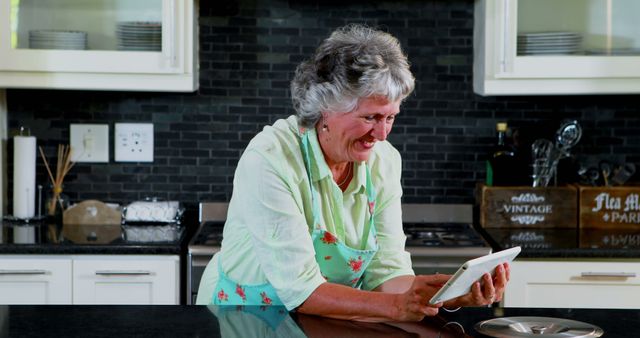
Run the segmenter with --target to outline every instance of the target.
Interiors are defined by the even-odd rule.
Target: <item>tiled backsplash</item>
[[[584,137],[574,152],[598,157],[613,156],[621,160],[640,162],[640,116],[638,95],[618,96],[479,97],[472,91],[473,31],[473,0],[443,1],[289,1],[268,0],[264,1],[200,1],[200,89],[196,94],[31,90],[8,90],[9,122],[12,130],[26,124],[51,156],[58,143],[69,143],[69,123],[108,123],[113,138],[113,122],[153,122],[155,129],[155,159],[154,163],[130,164],[113,162],[112,144],[109,164],[78,163],[72,170],[65,184],[65,191],[72,200],[96,199],[123,203],[149,196],[181,200],[193,207],[201,200],[225,201],[230,198],[235,165],[246,144],[263,126],[293,113],[288,92],[289,81],[297,63],[310,55],[315,47],[333,28],[351,22],[362,22],[381,27],[399,37],[409,57],[417,82],[416,90],[403,105],[390,139],[403,156],[404,201],[415,203],[472,203],[475,184],[485,177],[485,157],[493,141],[495,122],[505,120],[512,126],[541,131],[539,136],[551,137],[561,119],[577,118],[584,126]],[[46,182],[44,165],[38,161],[38,182]],[[9,164],[9,180],[13,172]]]

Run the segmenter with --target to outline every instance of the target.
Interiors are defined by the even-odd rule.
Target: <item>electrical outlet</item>
[[[71,159],[75,162],[92,162],[105,163],[109,162],[109,126],[106,124],[70,124],[70,144],[72,151]]]
[[[115,137],[114,141],[115,157],[115,161],[120,162],[153,162],[154,146],[153,124],[149,123],[115,123]]]

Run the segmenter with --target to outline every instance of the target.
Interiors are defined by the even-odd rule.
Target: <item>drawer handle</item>
[[[580,277],[619,277],[632,278],[636,277],[636,273],[632,272],[582,272]]]
[[[40,270],[34,269],[36,270],[0,270],[0,275],[42,275],[47,274],[47,270]]]
[[[142,270],[125,270],[127,271],[119,270],[99,270],[94,273],[99,276],[120,276],[124,275],[129,276],[142,276],[151,275],[152,273],[153,272]]]

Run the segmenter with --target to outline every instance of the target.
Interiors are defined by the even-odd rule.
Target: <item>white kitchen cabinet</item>
[[[502,305],[508,307],[578,308],[605,308],[636,309],[640,308],[640,261],[607,261],[585,260],[580,261],[530,260],[517,260],[511,263],[510,280],[506,288]]]
[[[179,304],[179,256],[173,255],[2,255],[0,259],[0,304],[163,304]]]
[[[74,304],[179,304],[179,258],[175,256],[120,256],[76,256],[73,261],[73,300]]]
[[[640,2],[636,0],[475,0],[474,41],[474,91],[481,95],[536,95],[640,93],[640,31],[637,24]]]
[[[72,304],[72,267],[71,260],[65,257],[32,255],[24,256],[3,255],[0,259],[0,304]]]
[[[47,0],[0,0],[0,87],[15,88],[35,88],[160,91],[195,91],[198,85],[197,66],[197,0]]]

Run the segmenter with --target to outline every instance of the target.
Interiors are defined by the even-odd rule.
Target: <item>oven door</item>
[[[187,266],[186,301],[187,305],[194,305],[196,301],[198,291],[201,278],[207,265],[215,253],[219,251],[220,247],[209,247],[205,253],[200,250],[195,252],[190,247],[187,259]]]

